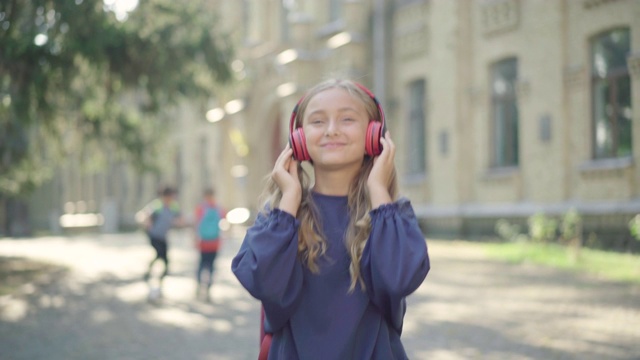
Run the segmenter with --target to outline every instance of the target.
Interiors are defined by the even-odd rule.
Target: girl
[[[373,94],[362,85],[350,81],[330,80],[314,86],[299,103],[291,118],[291,141],[277,159],[266,188],[267,203],[248,232],[232,264],[232,271],[249,293],[261,301],[265,312],[265,331],[273,334],[268,359],[407,359],[400,338],[406,306],[405,298],[420,286],[427,274],[430,265],[425,241],[409,201],[396,199],[397,188],[394,163],[395,146],[388,133],[372,141],[383,150],[371,152],[370,122],[375,121],[374,125],[384,124],[384,114]],[[315,180],[312,185],[299,160],[310,159]]]

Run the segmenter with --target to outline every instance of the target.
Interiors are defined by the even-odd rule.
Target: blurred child
[[[159,291],[158,296],[162,296],[161,288],[163,280],[168,273],[169,266],[168,251],[168,241],[167,236],[170,229],[174,227],[184,226],[184,220],[181,214],[179,206],[176,200],[177,191],[173,187],[167,186],[160,191],[160,197],[153,201],[140,211],[142,215],[145,231],[156,254],[149,264],[148,269],[144,276],[144,281],[150,281],[154,264],[159,260],[164,264],[164,268],[158,280],[158,287]]]
[[[201,298],[206,301],[210,301],[210,291],[213,281],[214,263],[221,243],[220,228],[220,220],[225,217],[225,213],[216,203],[214,189],[209,188],[204,191],[204,200],[195,208],[195,216],[196,220],[195,225],[196,231],[195,242],[200,254],[200,259],[196,274],[197,286],[196,297]]]

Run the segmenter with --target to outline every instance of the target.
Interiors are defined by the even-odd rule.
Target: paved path
[[[236,233],[227,241],[217,262],[212,305],[194,300],[195,287],[193,275],[197,255],[191,247],[188,234],[178,233],[172,238],[171,259],[171,275],[166,281],[165,301],[158,306],[146,302],[147,287],[140,279],[152,252],[141,232],[131,234],[19,239],[0,239],[0,256],[19,256],[64,265],[67,270],[51,270],[35,283],[23,285],[17,294],[0,297],[0,360],[135,359],[257,359],[258,305],[239,285],[229,270],[231,259],[240,244],[242,233]],[[411,359],[445,360],[476,359],[640,359],[640,287],[618,284],[533,266],[515,266],[489,261],[472,245],[455,242],[431,241],[432,270],[422,287],[410,297],[403,338]]]

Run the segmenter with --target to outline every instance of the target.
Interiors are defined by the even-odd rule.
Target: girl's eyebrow
[[[355,108],[351,107],[344,107],[338,109],[338,112],[358,112]],[[315,114],[325,114],[326,112],[326,110],[322,109],[318,109],[308,113],[308,116],[311,116]]]

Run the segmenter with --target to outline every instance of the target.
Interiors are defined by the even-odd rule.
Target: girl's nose
[[[326,134],[329,135],[334,135],[339,133],[338,125],[338,121],[332,119],[328,121],[326,130]]]

